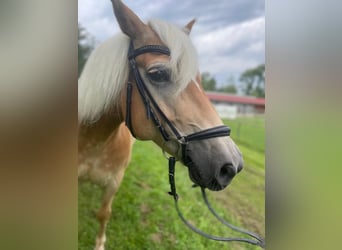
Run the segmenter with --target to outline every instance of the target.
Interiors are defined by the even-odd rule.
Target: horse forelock
[[[79,123],[90,123],[95,122],[105,113],[119,103],[121,92],[128,79],[129,69],[127,56],[129,45],[129,38],[121,32],[101,44],[92,52],[87,61],[78,82],[78,117]],[[150,20],[149,25],[155,31],[162,41],[171,50],[171,57],[170,61],[173,77],[177,85],[177,94],[184,90],[190,81],[197,83],[196,78],[198,71],[197,53],[187,34],[180,28],[176,26],[160,20]]]
[[[196,50],[191,41],[189,35],[184,32],[181,28],[174,25],[157,19],[154,19],[149,21],[150,26],[157,34],[165,45],[170,49],[171,53],[171,59],[170,63],[172,70],[173,78],[176,82],[178,86],[178,93],[184,90],[188,84],[192,81],[197,83],[196,76],[198,72],[198,65],[197,54]]]

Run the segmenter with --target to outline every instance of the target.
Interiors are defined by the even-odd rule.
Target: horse
[[[230,138],[227,129],[207,97],[201,83],[196,51],[189,36],[195,21],[191,21],[182,28],[160,20],[151,20],[146,24],[129,8],[119,0],[112,0],[113,11],[120,27],[121,32],[99,45],[90,55],[79,79],[78,88],[78,163],[78,175],[80,180],[87,180],[99,185],[103,188],[102,204],[96,215],[100,225],[96,240],[95,250],[105,249],[106,227],[112,212],[112,203],[123,179],[125,171],[130,162],[132,147],[136,139],[152,141],[170,155],[188,167],[190,179],[197,185],[215,191],[224,189],[243,167],[243,161],[241,153],[234,141]]]

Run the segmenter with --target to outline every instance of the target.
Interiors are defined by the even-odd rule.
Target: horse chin
[[[191,170],[188,166],[189,177],[194,184],[198,186],[206,188],[205,187],[205,186],[198,172]]]

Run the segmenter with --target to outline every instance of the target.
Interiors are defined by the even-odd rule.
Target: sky
[[[232,77],[233,77],[238,85],[238,79],[242,72],[265,62],[265,4],[263,0],[162,0],[158,1],[138,0],[124,0],[123,2],[130,8],[145,22],[151,19],[158,18],[172,23],[182,27],[186,25],[191,19],[196,18],[196,22],[191,32],[191,38],[198,52],[199,64],[199,70],[202,72],[208,72],[216,79],[218,87],[227,84]],[[119,32],[119,27],[113,13],[111,1],[107,0],[78,0],[78,21],[95,39],[97,44]]]

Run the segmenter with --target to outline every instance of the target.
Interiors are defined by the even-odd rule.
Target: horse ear
[[[189,35],[195,22],[196,22],[196,19],[192,19],[183,29],[185,33]]]
[[[124,4],[123,4],[121,0],[111,0],[113,7],[114,13],[121,29],[123,33],[124,33],[129,36],[132,40],[135,40],[143,34],[146,29],[146,25],[142,22],[136,14]]]

